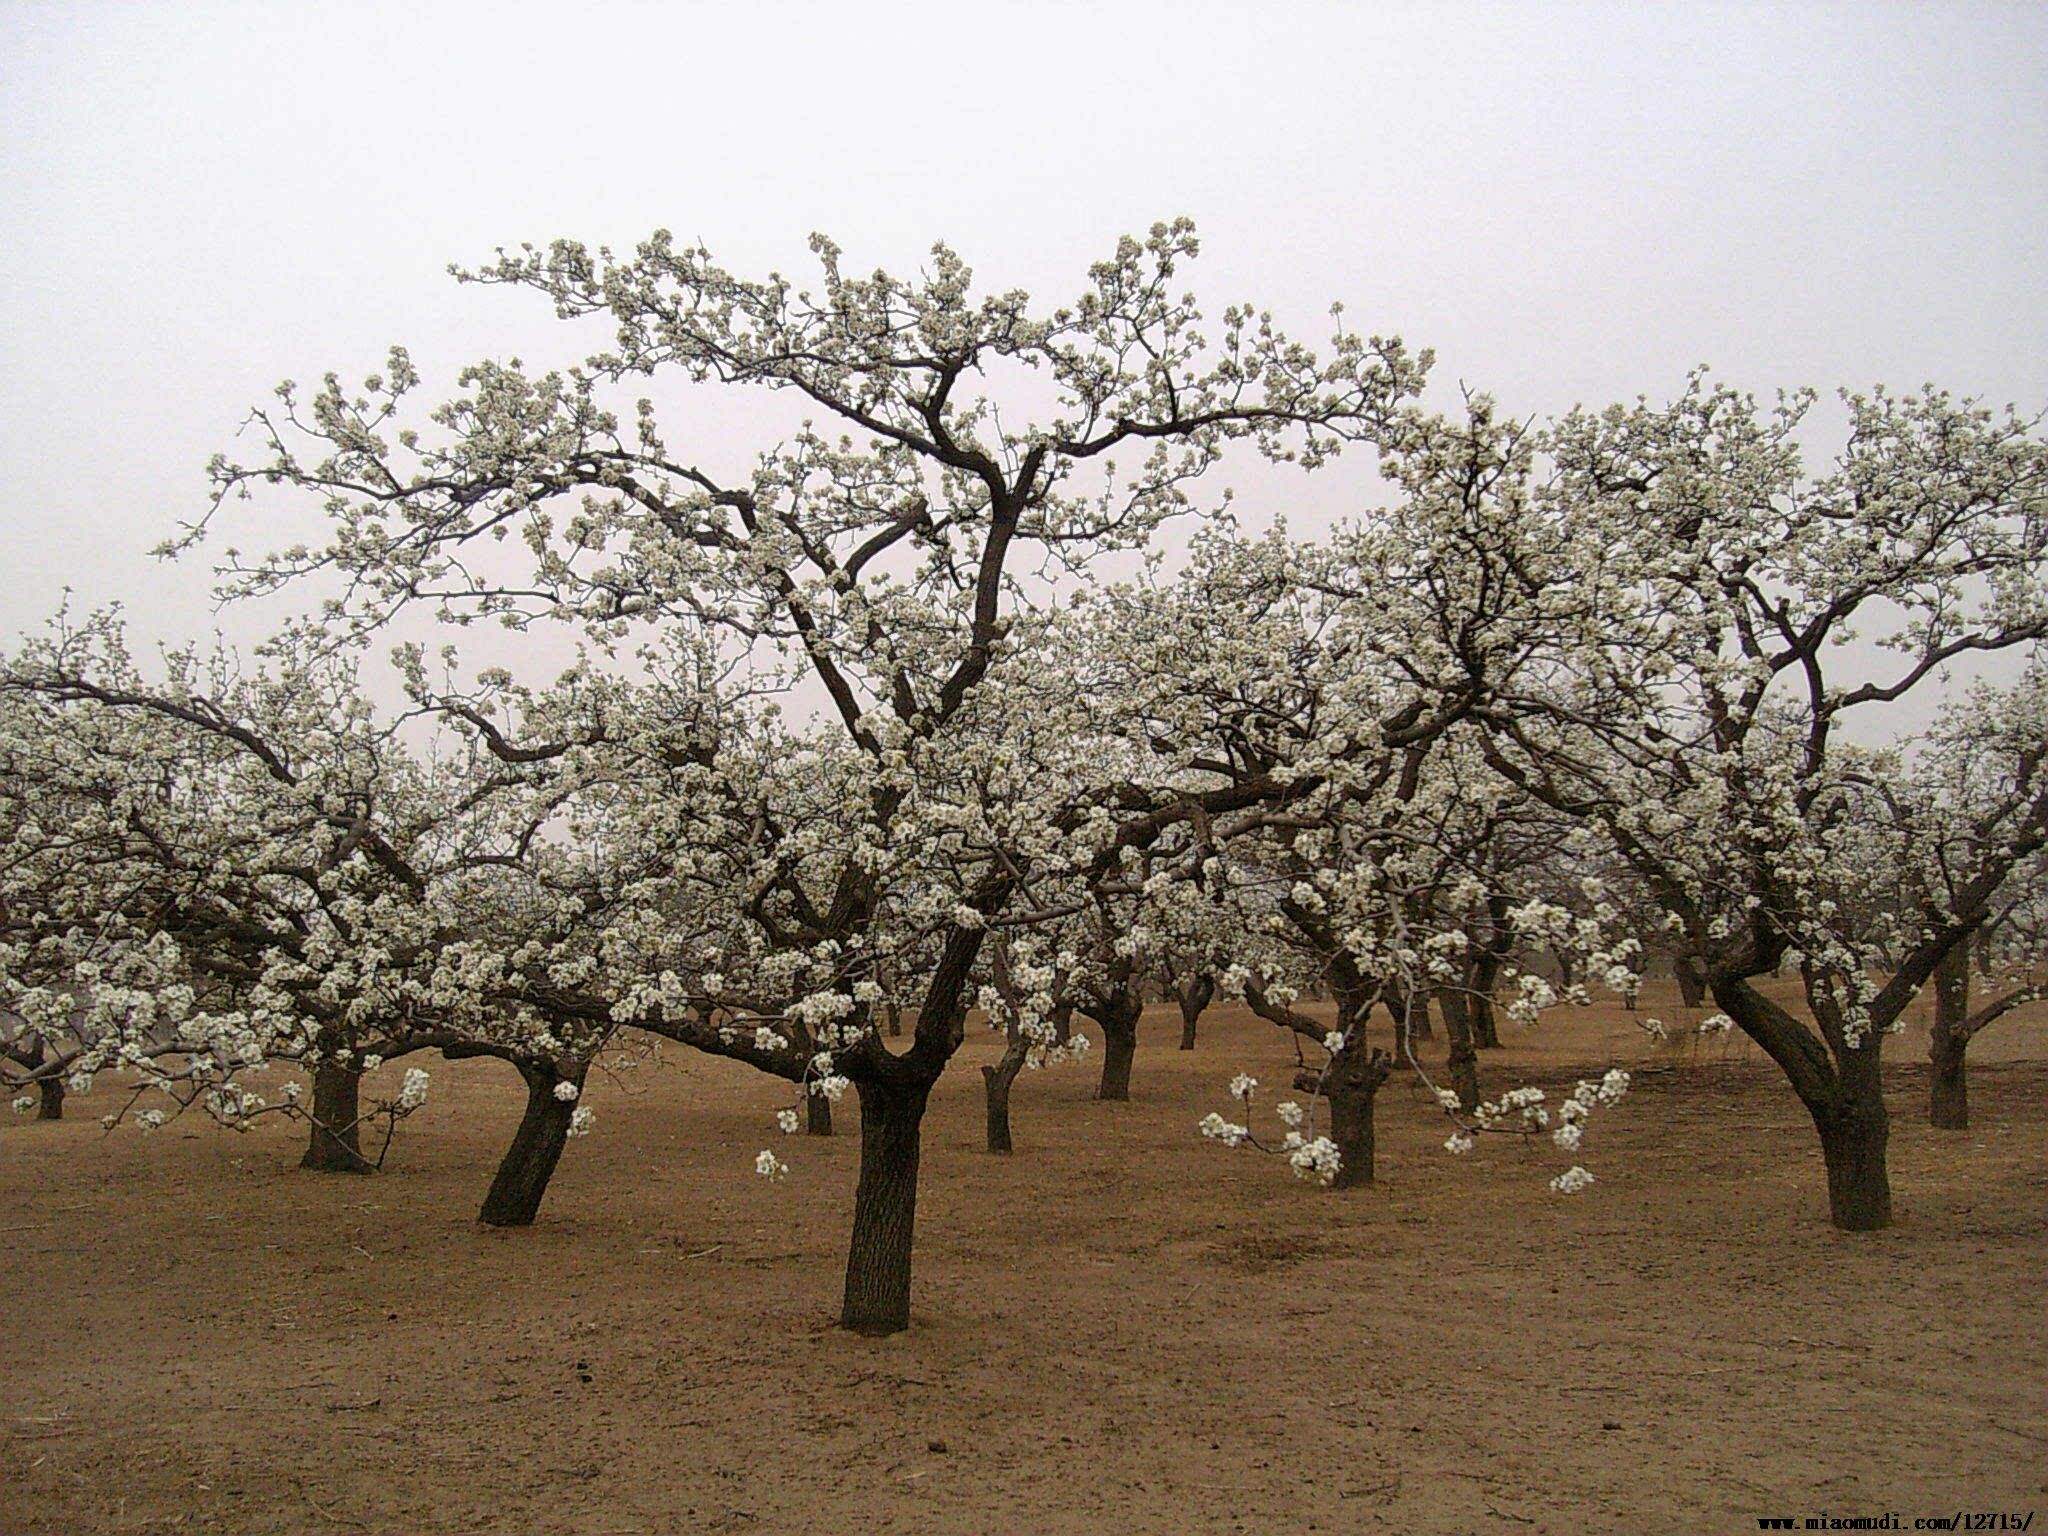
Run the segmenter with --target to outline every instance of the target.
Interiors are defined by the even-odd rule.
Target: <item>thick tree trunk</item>
[[[1215,987],[1214,980],[1205,975],[1175,989],[1175,997],[1184,1022],[1178,1049],[1190,1052],[1196,1048],[1198,1020],[1213,998]]]
[[[1704,979],[1697,967],[1689,958],[1681,956],[1674,961],[1674,972],[1678,984],[1683,1005],[1688,1008],[1699,1008],[1704,1005],[1707,993]]]
[[[1887,1164],[1888,1121],[1881,1099],[1874,1105],[1858,1105],[1824,1117],[1816,1115],[1827,1172],[1831,1220],[1836,1227],[1849,1231],[1872,1231],[1891,1225],[1892,1216]]]
[[[852,1331],[873,1337],[905,1330],[909,1324],[911,1268],[922,1118],[927,1104],[929,1084],[889,1085],[863,1080],[856,1083],[861,1109],[861,1157],[840,1324]]]
[[[1009,1110],[1011,1088],[1026,1060],[1027,1044],[1020,1038],[1010,1041],[1002,1058],[993,1066],[983,1065],[986,1097],[986,1142],[988,1152],[996,1154],[1010,1154],[1013,1149]]]
[[[563,1079],[550,1068],[522,1064],[518,1064],[529,1093],[523,1118],[500,1164],[477,1218],[484,1224],[502,1227],[532,1225],[565,1146],[577,1101],[557,1099],[555,1089]]]
[[[370,1173],[375,1167],[361,1151],[359,1133],[361,1071],[353,1065],[342,1065],[331,1053],[324,1055],[314,1070],[309,1143],[299,1166],[320,1172]]]
[[[49,1077],[39,1081],[39,1106],[37,1119],[45,1121],[60,1121],[63,1116],[63,1106],[67,1091],[63,1077]]]
[[[1476,1051],[1469,1026],[1471,1001],[1462,993],[1446,992],[1439,999],[1448,1041],[1447,1070],[1452,1090],[1457,1093],[1462,1108],[1472,1110],[1480,1101]]]
[[[1127,1102],[1130,1097],[1130,1081],[1137,1040],[1138,1008],[1108,1011],[1098,1020],[1104,1031],[1105,1040],[1102,1069],[1096,1097],[1099,1101]]]
[[[1817,1127],[1826,1165],[1831,1218],[1836,1227],[1852,1231],[1876,1230],[1891,1224],[1891,1203],[1886,1157],[1889,1125],[1882,1091],[1880,1034],[1874,1035],[1861,1049],[1847,1050],[1838,1021],[1826,1026],[1834,1039],[1826,1046],[1809,1029],[1738,976],[1708,977],[1709,988],[1717,1004],[1784,1069]]]
[[[1340,1165],[1330,1187],[1341,1190],[1370,1185],[1374,1180],[1374,1104],[1376,1093],[1390,1073],[1392,1061],[1384,1052],[1375,1051],[1365,1058],[1363,1046],[1352,1046],[1331,1068],[1323,1084],[1330,1117],[1330,1135],[1339,1152]]]
[[[1929,1112],[1930,1123],[1937,1128],[1961,1130],[1969,1126],[1966,1060],[1969,1001],[1970,958],[1967,944],[1957,944],[1943,959],[1934,975],[1934,1016],[1931,1029],[1930,1056],[1932,1071]]]
[[[829,1137],[833,1135],[832,1101],[822,1093],[806,1092],[806,1116],[805,1129],[807,1135]]]
[[[886,1006],[887,1028],[888,1035],[893,1038],[901,1037],[903,1030],[901,1004],[892,1002]]]
[[[1054,1041],[1057,1046],[1063,1047],[1070,1043],[1071,1037],[1073,1007],[1071,1003],[1058,1003],[1055,1007],[1051,1016]]]

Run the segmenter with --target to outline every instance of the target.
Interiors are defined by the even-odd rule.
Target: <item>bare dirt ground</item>
[[[776,1084],[685,1054],[590,1090],[599,1128],[570,1147],[535,1229],[491,1232],[470,1220],[519,1107],[509,1068],[433,1065],[435,1094],[373,1179],[301,1173],[286,1128],[235,1136],[196,1123],[102,1136],[100,1089],[59,1126],[18,1120],[0,1129],[5,1325],[0,1334],[0,1532],[1268,1532],[1754,1532],[1757,1517],[2042,1509],[2048,1458],[2048,1020],[2040,1009],[1988,1032],[1973,1053],[1973,1131],[1938,1134],[1922,1123],[1924,1035],[1892,1044],[1894,1230],[1851,1237],[1826,1226],[1818,1146],[1778,1072],[1741,1047],[1657,1054],[1613,1006],[1517,1032],[1482,1064],[1492,1089],[1619,1063],[1639,1073],[1631,1098],[1599,1117],[1580,1155],[1599,1182],[1576,1199],[1546,1189],[1555,1160],[1496,1145],[1459,1160],[1438,1150],[1446,1130],[1405,1073],[1381,1094],[1379,1185],[1341,1196],[1296,1183],[1277,1162],[1198,1141],[1192,1129],[1240,1067],[1283,1084],[1293,1055],[1280,1033],[1236,1011],[1211,1012],[1199,1051],[1178,1054],[1170,1009],[1148,1014],[1130,1105],[1091,1103],[1093,1061],[1020,1079],[1013,1159],[981,1151],[980,1035],[944,1081],[927,1124],[913,1330],[877,1343],[832,1329],[857,1155],[850,1098],[831,1142],[775,1137]],[[772,1142],[793,1167],[777,1186],[751,1173],[754,1151]]]

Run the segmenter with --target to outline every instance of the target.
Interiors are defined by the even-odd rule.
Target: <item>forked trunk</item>
[[[527,1105],[518,1129],[499,1166],[477,1218],[484,1224],[502,1227],[532,1225],[567,1141],[577,1101],[557,1098],[556,1087],[565,1080],[550,1067],[518,1064],[528,1090]]]
[[[1802,1023],[1762,996],[1741,977],[1716,977],[1708,981],[1713,997],[1723,1011],[1783,1067],[1814,1121],[1821,1141],[1827,1176],[1831,1219],[1838,1228],[1851,1231],[1875,1230],[1891,1224],[1891,1201],[1887,1167],[1888,1117],[1882,1093],[1880,1032],[1859,1049],[1847,1049],[1838,1023],[1828,1027],[1835,1043],[1825,1048]]]
[[[314,1070],[309,1143],[299,1166],[320,1172],[370,1173],[375,1166],[362,1154],[359,1137],[361,1072],[354,1064],[344,1065],[331,1053],[324,1055]]]
[[[982,1067],[986,1096],[986,1142],[989,1153],[1010,1154],[1013,1148],[1009,1111],[1011,1087],[1025,1063],[1028,1046],[1022,1037],[1011,1039],[998,1063]]]
[[[66,1095],[66,1085],[62,1078],[53,1076],[39,1081],[39,1106],[37,1118],[44,1121],[58,1121],[62,1119],[64,1102]]]
[[[876,1336],[902,1331],[909,1324],[911,1267],[922,1117],[927,1103],[929,1084],[888,1085],[864,1079],[856,1083],[861,1109],[861,1156],[840,1324],[853,1332]]]
[[[833,1136],[833,1124],[831,1100],[825,1094],[807,1091],[806,1096],[806,1135],[828,1137]]]
[[[1064,1002],[1056,1005],[1051,1016],[1054,1042],[1057,1046],[1064,1047],[1070,1043],[1071,1037],[1073,1004]]]
[[[1931,1080],[1929,1114],[1930,1123],[1937,1128],[1961,1130],[1969,1125],[1966,1064],[1970,961],[1967,944],[1958,944],[1945,956],[1935,972],[1934,1013],[1930,1041]]]

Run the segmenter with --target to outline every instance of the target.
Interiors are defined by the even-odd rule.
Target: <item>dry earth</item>
[[[63,1124],[0,1127],[6,1320],[0,1340],[0,1532],[1267,1532],[1754,1532],[1757,1516],[2042,1509],[2048,1458],[2048,1021],[2039,1009],[1978,1043],[1972,1132],[1936,1133],[1921,1123],[1923,1035],[1893,1048],[1895,1229],[1850,1237],[1825,1225],[1817,1145],[1781,1077],[1742,1048],[1656,1054],[1615,1007],[1520,1033],[1483,1064],[1494,1087],[1622,1062],[1639,1090],[1595,1125],[1582,1154],[1600,1182],[1577,1199],[1550,1194],[1551,1159],[1496,1145],[1461,1161],[1437,1150],[1446,1130],[1405,1076],[1381,1095],[1380,1185],[1343,1196],[1298,1185],[1274,1162],[1197,1141],[1192,1128],[1240,1066],[1281,1083],[1292,1051],[1268,1025],[1218,1010],[1192,1055],[1171,1049],[1178,1023],[1152,1011],[1129,1105],[1090,1102],[1090,1064],[1025,1077],[1016,1092],[1017,1155],[982,1152],[978,1037],[945,1080],[928,1121],[913,1330],[877,1343],[832,1329],[857,1139],[778,1141],[767,1128],[774,1084],[684,1055],[591,1089],[599,1129],[570,1148],[537,1228],[498,1233],[469,1219],[518,1109],[513,1074],[492,1064],[434,1067],[435,1095],[375,1179],[302,1174],[285,1128],[237,1137],[194,1124],[102,1136],[95,1093]],[[772,1140],[793,1166],[780,1186],[752,1175],[753,1152]]]

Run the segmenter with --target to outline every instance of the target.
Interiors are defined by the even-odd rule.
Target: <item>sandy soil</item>
[[[510,1070],[435,1065],[435,1095],[374,1179],[300,1173],[285,1128],[237,1137],[197,1125],[101,1136],[89,1098],[65,1124],[0,1127],[6,1327],[0,1334],[0,1532],[1241,1532],[1754,1532],[1758,1516],[2042,1508],[2048,1461],[2048,1020],[2039,1009],[1978,1043],[1972,1132],[1934,1133],[1921,1122],[1923,1039],[1893,1051],[1895,1229],[1851,1237],[1826,1226],[1817,1145],[1780,1076],[1742,1049],[1654,1054],[1617,1008],[1541,1025],[1483,1063],[1493,1087],[1619,1062],[1639,1072],[1637,1092],[1597,1124],[1581,1154],[1600,1182],[1575,1200],[1547,1191],[1552,1160],[1497,1146],[1460,1161],[1437,1150],[1446,1130],[1405,1075],[1381,1095],[1380,1185],[1343,1196],[1296,1184],[1278,1164],[1193,1137],[1236,1069],[1284,1082],[1292,1050],[1275,1030],[1241,1014],[1211,1013],[1198,1052],[1172,1050],[1178,1024],[1154,1010],[1128,1106],[1091,1103],[1092,1062],[1020,1080],[1013,1159],[981,1151],[980,1037],[946,1078],[928,1121],[913,1330],[877,1343],[832,1329],[857,1143],[774,1137],[774,1084],[687,1056],[591,1089],[599,1130],[571,1146],[537,1228],[488,1232],[470,1220],[519,1105]],[[772,1141],[793,1166],[780,1186],[751,1174],[753,1152]]]

